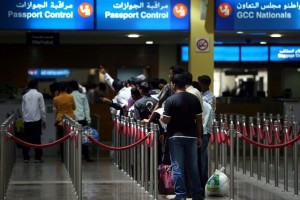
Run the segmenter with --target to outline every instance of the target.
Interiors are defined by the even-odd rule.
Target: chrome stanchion
[[[265,155],[265,171],[266,183],[270,184],[268,183],[270,183],[270,179],[269,164],[270,164],[269,161],[269,149],[265,149],[266,154]],[[269,131],[269,121],[267,120],[265,120],[264,129],[264,131]],[[267,144],[267,140],[265,138],[265,144]]]
[[[145,145],[146,141],[142,144],[144,144],[144,158],[145,156],[144,161],[144,184],[145,192],[147,192],[149,187],[148,188],[149,175],[148,177],[149,173],[149,158],[148,154],[149,152],[149,148],[147,144],[146,143]],[[144,128],[144,133],[147,134],[149,130],[148,127],[148,123]]]
[[[250,177],[253,178],[253,146],[254,145],[250,144]],[[255,129],[251,129],[253,128],[253,117],[249,117],[249,134],[250,140],[253,140],[253,134],[255,134],[251,131]]]
[[[279,148],[275,149],[275,158],[274,173],[274,179],[275,187],[279,187],[279,156],[280,158]],[[278,121],[275,120],[274,123],[274,129],[276,135],[277,131],[279,134],[279,128]],[[275,143],[273,144],[279,144],[277,140],[278,139],[275,139]],[[276,138],[275,136],[274,138]]]
[[[298,196],[298,145],[297,143],[299,142],[295,142],[294,145],[294,151],[293,155],[294,159],[294,195],[297,196]],[[293,121],[293,133],[294,137],[297,137],[299,129],[299,124],[297,122]]]
[[[215,149],[214,147],[215,153],[215,169],[218,169],[218,164],[219,166],[218,159],[218,151],[219,147],[218,147],[219,145],[217,139],[218,136],[216,135],[219,134],[219,123],[220,122],[216,121],[215,120],[214,125],[215,141]]]
[[[257,180],[261,180],[261,147],[258,147],[257,150]],[[262,131],[261,122],[261,120],[258,113],[257,120],[257,128],[256,126],[257,134],[258,134],[257,137],[257,142],[260,143],[261,141],[259,133]]]
[[[141,145],[139,145],[136,147],[137,151],[137,181],[138,185],[141,185],[141,156],[142,158],[141,149]],[[137,128],[138,126],[137,130],[139,135],[141,134],[141,121],[139,120],[137,120]]]
[[[236,140],[236,171],[239,172],[239,161],[240,163],[239,158],[239,137],[237,137]],[[236,118],[236,123],[237,127],[240,127],[240,118],[238,115]],[[241,130],[242,129],[238,130],[241,131]]]
[[[247,141],[243,140],[243,174],[246,174],[246,142]],[[243,129],[244,129],[244,126],[246,130],[247,129],[246,124],[246,117],[244,116],[242,117]],[[244,133],[244,132],[243,130],[243,135]]]
[[[234,133],[235,135],[234,124],[232,123],[230,123],[230,127],[229,131],[230,137],[230,145],[231,143],[230,148],[230,199],[233,200],[234,198]]]
[[[288,191],[288,148],[286,145],[284,148],[284,191]],[[284,121],[283,126],[284,139],[284,143],[288,142],[287,141],[288,129],[289,128],[288,123],[287,121]]]

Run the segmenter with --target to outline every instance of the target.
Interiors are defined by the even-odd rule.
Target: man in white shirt
[[[42,129],[46,129],[46,112],[44,100],[43,95],[37,90],[38,86],[38,81],[35,79],[29,81],[28,85],[29,91],[23,95],[22,102],[22,112],[24,123],[24,141],[34,144],[41,144],[41,139]],[[23,146],[22,148],[24,163],[28,163],[30,158],[29,155],[30,148]],[[41,148],[35,148],[35,162],[40,164],[43,153]]]

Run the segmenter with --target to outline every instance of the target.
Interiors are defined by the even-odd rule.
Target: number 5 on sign
[[[196,38],[196,52],[209,52],[209,38]]]

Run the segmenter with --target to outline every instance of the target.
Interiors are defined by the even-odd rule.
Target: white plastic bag
[[[226,168],[222,167],[219,171],[218,168],[214,173],[208,180],[206,184],[205,189],[207,196],[228,196],[229,194],[229,180],[227,176],[225,175],[224,170]]]

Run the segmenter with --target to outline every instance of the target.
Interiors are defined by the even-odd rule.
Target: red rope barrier
[[[90,141],[95,144],[108,150],[119,151],[126,150],[134,147],[140,144],[146,140],[149,136],[151,133],[149,132],[145,137],[134,143],[130,145],[121,147],[115,147],[109,146],[99,142],[92,137],[91,136],[87,136]]]
[[[250,128],[250,134],[252,134],[255,138],[256,134],[256,133],[253,125],[251,125]]]
[[[279,144],[283,142],[282,141],[280,137],[278,128],[275,128],[275,135],[276,139]]]
[[[268,143],[268,144],[272,144],[272,139],[270,135],[270,131],[269,130],[265,130],[266,136]]]
[[[300,139],[300,134],[298,134],[298,136],[292,140],[289,141],[289,142],[282,144],[272,145],[268,145],[256,142],[251,140],[243,135],[240,134],[240,137],[246,141],[250,143],[259,147],[270,149],[282,148],[283,147],[291,145]]]
[[[45,148],[56,145],[57,144],[63,142],[72,136],[70,135],[72,134],[69,134],[53,142],[46,144],[34,144],[26,142],[18,138],[10,133],[7,134],[11,134],[10,136],[12,140],[13,140],[19,144],[20,144],[27,147],[32,148]]]
[[[264,138],[264,134],[263,136],[262,131],[260,127],[257,129],[257,130],[260,140],[263,140]]]

